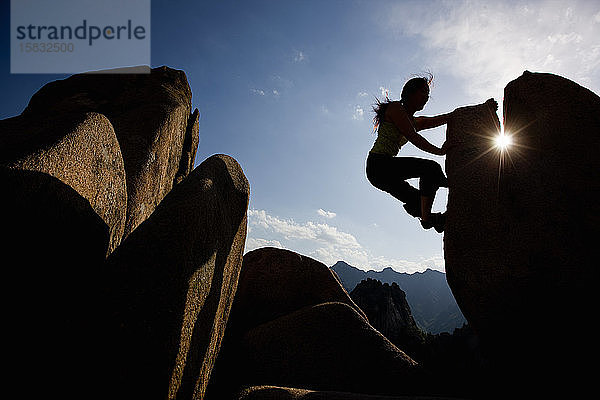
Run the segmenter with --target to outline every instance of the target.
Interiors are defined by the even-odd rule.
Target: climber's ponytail
[[[382,121],[383,121],[386,110],[389,105],[392,101],[388,97],[386,93],[385,101],[381,101],[375,96],[376,104],[372,106],[372,109],[375,114],[373,118],[373,122],[374,126],[373,131],[374,132]]]

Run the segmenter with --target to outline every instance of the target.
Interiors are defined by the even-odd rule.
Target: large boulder
[[[364,393],[409,393],[418,386],[421,370],[413,360],[370,325],[364,313],[352,300],[342,286],[334,272],[318,261],[289,250],[264,247],[245,253],[237,291],[227,328],[227,332],[207,393],[207,398],[231,398],[242,386],[267,384],[292,386],[323,390],[358,391]]]
[[[104,115],[96,113],[67,112],[49,117],[34,115],[27,117],[19,116],[0,121],[0,164],[10,169],[42,172],[58,179],[75,190],[88,201],[92,208],[102,219],[108,228],[109,239],[105,250],[107,254],[113,251],[120,242],[125,226],[127,199],[124,168],[120,148],[111,123]],[[48,207],[44,213],[45,204],[41,202],[39,211],[42,215],[51,213],[56,205],[52,203],[47,203]],[[44,193],[31,194],[39,198]]]
[[[213,155],[203,162],[165,197],[151,216],[132,232],[108,259],[102,276],[107,313],[107,340],[109,347],[105,361],[108,365],[105,382],[111,397],[128,398],[165,398],[202,399],[221,342],[236,289],[241,266],[246,233],[249,186],[240,166],[233,158],[225,155]]]
[[[511,368],[517,376],[525,370],[536,370],[548,381],[576,388],[571,377],[584,382],[585,357],[596,345],[582,340],[578,332],[592,314],[594,273],[597,263],[592,251],[600,231],[599,219],[600,167],[600,134],[600,97],[568,79],[550,74],[527,72],[507,85],[504,94],[505,132],[513,137],[513,145],[503,152],[493,148],[491,138],[495,133],[496,119],[484,105],[457,109],[448,125],[448,140],[458,145],[447,154],[446,165],[449,183],[447,222],[444,240],[447,279],[463,312],[495,359],[509,365],[518,359],[520,368]]]
[[[447,124],[447,141],[452,145],[446,157],[446,170],[449,190],[447,208],[447,219],[444,237],[444,253],[446,269],[446,277],[456,299],[469,323],[479,330],[478,319],[493,318],[495,312],[493,303],[503,298],[501,291],[495,290],[494,283],[499,281],[502,270],[499,266],[488,268],[486,260],[497,260],[498,264],[503,265],[506,249],[503,245],[505,239],[494,236],[502,223],[499,211],[498,199],[500,154],[494,145],[494,139],[500,132],[500,126],[497,114],[486,104],[457,108]],[[472,307],[480,307],[476,311]]]
[[[339,392],[329,391],[317,391],[305,389],[285,387],[263,385],[261,386],[253,386],[245,389],[240,392],[238,398],[240,400],[334,400],[442,400],[447,399],[442,397],[416,396],[395,396],[373,395],[367,395],[360,393]]]
[[[371,326],[354,308],[345,303],[333,302],[307,307],[251,329],[243,338],[241,343],[240,364],[245,374],[246,383],[297,387],[318,390],[326,390],[381,394],[412,394],[423,389],[419,365]]]
[[[192,169],[198,142],[198,109],[192,113],[191,99],[192,95],[184,72],[163,66],[152,69],[149,74],[130,73],[108,74],[77,74],[65,79],[50,82],[33,95],[22,116],[26,118],[40,120],[65,114],[95,112],[105,115],[114,128],[123,156],[127,190],[127,216],[124,231],[125,237],[151,214],[156,206],[177,182],[181,181]]]
[[[231,334],[243,334],[253,327],[308,306],[334,301],[346,303],[352,307],[366,319],[364,312],[356,305],[342,286],[334,273],[324,264],[316,260],[289,250],[271,247],[263,247],[249,252],[244,255],[244,260],[231,321]]]

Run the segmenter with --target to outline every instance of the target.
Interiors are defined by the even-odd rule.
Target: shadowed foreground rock
[[[245,254],[237,292],[223,345],[207,393],[208,399],[232,398],[243,386],[266,385],[279,385],[322,390],[355,391],[361,393],[415,393],[423,382],[420,369],[417,364],[370,325],[362,312],[350,298],[337,279],[327,266],[315,260],[288,250],[264,247]]]
[[[391,396],[369,395],[344,392],[322,391],[316,391],[304,389],[273,386],[255,386],[243,390],[239,395],[238,400],[444,400],[445,398],[439,397],[417,396]]]
[[[227,155],[214,155],[203,162],[165,197],[151,216],[134,231],[108,259],[105,273],[109,324],[114,330],[108,334],[117,345],[110,353],[114,360],[107,381],[114,385],[113,390],[121,398],[203,398],[205,388],[218,351],[236,289],[246,235],[246,215],[249,193],[248,182],[237,162]]]
[[[308,307],[266,323],[249,331],[242,339],[242,353],[245,357],[245,371],[249,380],[263,384],[268,384],[324,390],[332,390],[365,393],[414,393],[420,389],[417,364],[388,340],[380,333],[371,327],[365,319],[347,304],[334,302]]]
[[[184,72],[163,66],[151,69],[149,74],[130,73],[106,74],[77,74],[64,79],[48,83],[33,95],[21,117],[31,120],[43,121],[49,118],[54,119],[64,114],[93,112],[103,114],[112,125],[120,146],[126,175],[127,199],[126,221],[124,229],[125,236],[150,215],[156,206],[171,189],[174,183],[180,182],[192,169],[199,139],[198,132],[199,110],[192,111],[191,100],[192,94]]]
[[[0,295],[4,341],[3,361],[8,367],[5,373],[6,385],[4,392],[6,397],[21,398],[42,398],[51,394],[60,394],[61,398],[75,398],[83,393],[83,389],[98,370],[95,364],[88,361],[98,359],[98,349],[91,338],[96,329],[98,291],[96,284],[108,246],[108,227],[84,198],[72,188],[53,176],[37,171],[0,168],[0,181],[3,187],[0,199],[0,216],[5,235],[2,241],[3,289]],[[66,384],[65,375],[70,379]]]
[[[590,91],[564,78],[550,74],[526,72],[505,87],[505,131],[513,136],[514,144],[502,155],[496,150],[489,151],[492,142],[484,137],[493,133],[496,122],[484,105],[458,109],[448,125],[448,139],[457,144],[447,155],[446,166],[449,182],[447,225],[444,240],[447,278],[459,305],[504,375],[516,379],[505,382],[528,385],[533,390],[567,390],[573,393],[592,383],[587,355],[597,353],[597,345],[581,338],[580,328],[595,312],[594,290],[597,261],[592,250],[599,235],[600,156],[600,98]]]

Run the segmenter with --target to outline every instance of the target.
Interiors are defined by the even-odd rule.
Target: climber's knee
[[[447,187],[447,179],[439,164],[433,161],[428,164],[428,170],[425,175],[421,177],[419,184],[420,191],[422,196],[430,197],[434,197],[439,187]]]
[[[421,216],[421,207],[419,203],[411,202],[407,203],[406,202],[403,206],[407,213],[412,216],[416,218],[420,218]]]

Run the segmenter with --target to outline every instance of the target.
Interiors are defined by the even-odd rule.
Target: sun
[[[504,151],[508,149],[512,143],[512,137],[508,134],[504,133],[500,133],[499,135],[495,137],[494,141],[496,146],[500,151]]]

